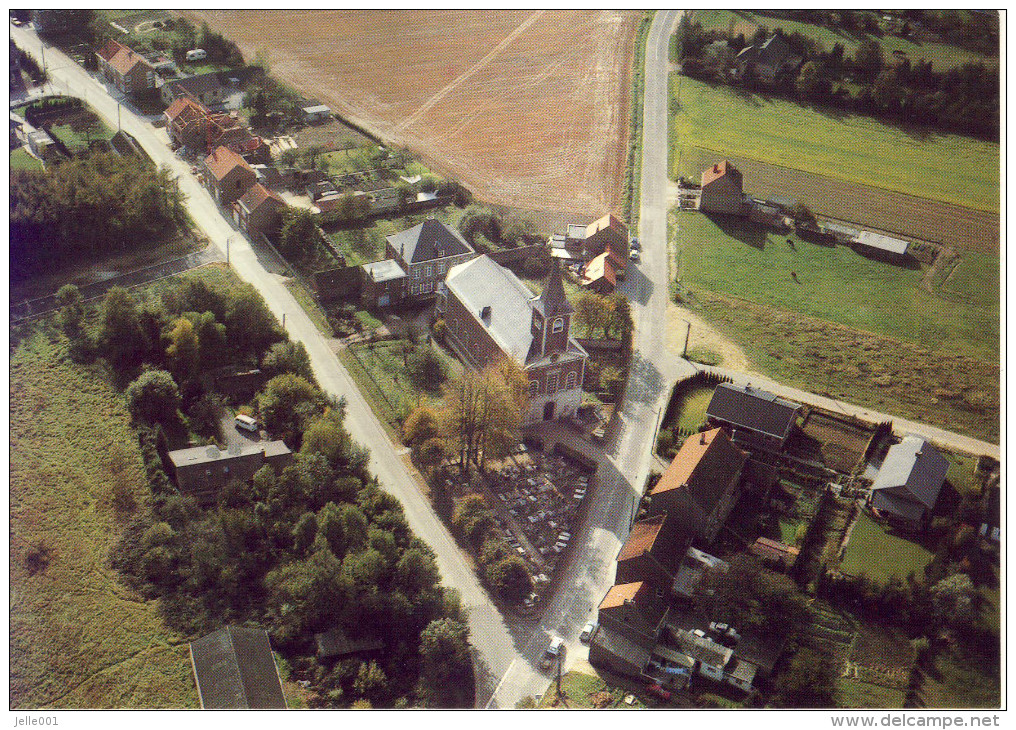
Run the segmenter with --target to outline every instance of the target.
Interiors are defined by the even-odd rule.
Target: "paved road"
[[[155,162],[177,173],[190,215],[215,247],[224,254],[229,244],[229,260],[238,276],[256,287],[277,319],[284,320],[290,337],[306,346],[316,378],[326,392],[347,398],[346,425],[354,439],[368,447],[372,453],[370,467],[385,489],[400,499],[412,530],[434,549],[444,585],[456,588],[469,615],[471,639],[476,651],[475,661],[480,678],[477,693],[480,706],[486,703],[496,683],[514,661],[523,659],[503,618],[478,581],[466,559],[426,499],[422,498],[409,466],[395,454],[397,450],[325,340],[284,285],[285,278],[265,270],[275,264],[272,255],[256,249],[232,225],[189,171],[189,166],[167,147],[165,131],[157,130],[125,106],[120,108],[108,90],[55,48],[46,47],[47,68],[56,91],[84,98],[110,125],[116,128],[118,117],[123,129],[134,136]],[[37,59],[41,59],[40,41],[32,30],[10,26],[11,39]]]
[[[977,456],[986,455],[996,459],[1000,458],[1000,446],[929,425],[904,419],[865,408],[828,397],[793,388],[757,374],[751,375],[723,368],[695,365],[696,369],[714,372],[728,377],[738,385],[752,384],[786,398],[799,402],[817,406],[831,411],[861,418],[874,423],[892,421],[894,431],[898,434],[914,434],[946,447]]]

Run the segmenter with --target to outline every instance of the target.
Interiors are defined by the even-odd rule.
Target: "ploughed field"
[[[634,38],[641,13],[633,11],[498,11],[432,10],[376,11],[350,10],[252,11],[208,10],[188,13],[235,40],[249,60],[260,51],[267,52],[274,75],[395,145],[408,147],[439,171],[461,181],[487,202],[515,207],[596,215],[620,205],[627,151]]]

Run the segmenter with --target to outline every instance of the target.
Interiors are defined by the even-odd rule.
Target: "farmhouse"
[[[122,93],[132,95],[155,88],[158,76],[153,66],[142,56],[115,40],[109,39],[96,54],[100,73]]]
[[[610,248],[596,256],[585,265],[582,270],[581,286],[602,295],[611,294],[616,288],[618,279],[623,278],[625,271],[625,263]]]
[[[219,147],[205,159],[203,164],[206,172],[206,181],[217,203],[224,207],[229,207],[235,201],[246,193],[257,181],[256,174],[247,162],[237,153],[225,147]]]
[[[168,456],[172,466],[173,476],[181,492],[194,496],[201,502],[214,501],[222,488],[234,480],[245,483],[251,480],[255,472],[263,466],[268,465],[278,472],[292,461],[292,453],[283,441],[253,443],[223,451],[213,445],[187,448],[169,452]]]
[[[474,249],[458,232],[433,218],[428,218],[423,224],[387,237],[386,258],[394,259],[406,273],[408,280],[408,289],[405,294],[408,298],[422,298],[432,294],[451,268],[470,260],[476,255]]]
[[[778,453],[783,450],[795,426],[800,406],[750,385],[740,386],[728,383],[722,383],[717,386],[706,410],[707,418],[711,424],[724,426],[731,429],[732,438],[739,445]]]
[[[741,474],[749,455],[737,448],[722,428],[715,428],[710,431],[696,434],[688,438],[660,479],[650,492],[649,512],[653,514],[668,513],[679,520],[681,528],[707,542],[714,540],[738,498]]]
[[[660,514],[634,523],[628,538],[622,547],[616,559],[617,563],[616,583],[630,583],[642,581],[657,587],[668,589],[672,586],[683,548],[690,542],[691,536],[682,533],[675,527],[677,520],[665,514]]]
[[[743,180],[741,172],[728,161],[724,160],[703,171],[701,179],[700,211],[742,215],[745,210],[745,206],[743,190]]]
[[[949,462],[931,445],[917,436],[907,436],[900,443],[890,447],[871,489],[870,505],[873,511],[897,526],[916,531],[926,526],[936,505],[949,468]]]
[[[752,45],[745,48],[734,58],[738,76],[742,77],[747,74],[751,74],[764,84],[769,85],[774,83],[779,73],[796,65],[797,61],[792,55],[790,47],[780,34],[775,34],[759,45]]]
[[[164,103],[170,105],[178,98],[189,98],[205,106],[214,106],[222,103],[227,95],[228,89],[221,83],[218,72],[204,74],[166,82],[160,88],[160,95]]]
[[[448,343],[468,366],[479,370],[503,357],[511,358],[522,367],[529,380],[530,408],[524,421],[526,425],[546,420],[574,417],[580,405],[587,353],[569,333],[573,309],[566,299],[559,269],[554,269],[541,295],[536,298],[513,274],[485,255],[452,268],[438,298],[437,309],[446,320]]]
[[[626,261],[629,250],[629,234],[627,226],[615,216],[609,214],[587,225],[569,224],[564,234],[559,233],[552,235],[548,243],[553,257],[573,261],[587,261],[609,250],[613,251],[615,260]]]
[[[249,233],[265,233],[278,225],[282,211],[286,208],[285,202],[274,192],[269,190],[259,183],[255,183],[248,191],[239,198],[234,205],[234,219],[241,229]]]
[[[235,152],[250,156],[260,161],[270,160],[270,151],[263,139],[254,134],[246,127],[241,124],[235,114],[212,113],[203,105],[188,97],[181,97],[173,101],[164,113],[169,137],[174,147],[185,147],[191,150],[208,154],[220,146],[227,147]]]
[[[286,702],[267,632],[262,629],[228,626],[190,643],[189,648],[192,667],[202,709],[286,709]]]
[[[381,261],[365,264],[361,268],[362,275],[361,300],[365,307],[387,307],[398,303],[405,297],[406,273],[394,259],[386,259]]]

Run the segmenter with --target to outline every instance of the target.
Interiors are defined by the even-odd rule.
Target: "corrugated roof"
[[[883,496],[893,502],[909,498],[918,502],[929,510],[934,508],[949,468],[949,462],[930,444],[920,438],[911,435],[902,439],[900,443],[890,447],[877,476],[872,485],[873,496],[880,491],[902,488],[896,495],[887,494]]]
[[[205,165],[211,174],[215,179],[220,181],[226,177],[229,173],[237,167],[245,168],[253,174],[253,170],[241,156],[227,147],[223,146],[218,146],[205,160]]]
[[[795,422],[800,406],[763,390],[749,386],[740,386],[729,383],[722,383],[717,386],[706,410],[708,416],[747,430],[777,437],[781,439],[787,438]]]
[[[201,704],[204,709],[286,709],[286,703],[267,633],[263,630],[240,627],[225,627],[190,644],[191,658]]]
[[[616,585],[612,586],[604,598],[599,606],[599,610],[614,608],[624,605],[626,601],[630,601],[634,602],[643,594],[648,590],[647,585],[642,581],[638,582]]]
[[[710,431],[689,436],[661,478],[651,491],[653,495],[684,488],[706,514],[710,514],[747,458],[747,454],[733,444],[723,429],[717,428]]]
[[[662,529],[666,515],[662,514],[634,523],[627,539],[617,557],[618,562],[642,555],[652,550],[659,534]]]
[[[408,263],[415,263],[474,252],[473,248],[458,232],[432,217],[421,224],[387,237],[394,250]]]
[[[909,247],[909,243],[903,240],[880,234],[869,231],[862,231],[854,238],[857,243],[865,246],[899,255],[906,254]]]

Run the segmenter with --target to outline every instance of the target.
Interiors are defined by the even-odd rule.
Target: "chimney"
[[[482,308],[480,312],[480,316],[481,320],[488,324],[490,323],[492,309],[490,305],[487,305]]]
[[[714,165],[713,172],[715,173],[719,173],[720,169],[719,168],[719,164],[717,163],[715,164]]]
[[[705,445],[706,441],[704,432],[700,432],[700,445]]]

